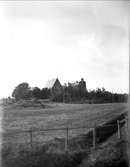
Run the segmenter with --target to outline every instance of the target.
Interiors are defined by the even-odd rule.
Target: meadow
[[[51,103],[46,103],[43,107],[39,106],[35,107],[22,107],[18,105],[8,105],[3,107],[2,127],[3,135],[3,139],[2,143],[3,147],[2,152],[2,167],[17,167],[15,166],[24,167],[39,167],[43,166],[48,167],[52,166],[53,167],[86,167],[84,166],[93,167],[112,167],[123,166],[127,167],[126,144],[123,135],[121,140],[118,140],[117,135],[113,133],[113,128],[109,127],[107,130],[103,129],[103,133],[107,137],[109,137],[109,139],[102,143],[100,143],[100,147],[98,147],[92,152],[90,146],[92,139],[90,128],[106,123],[110,122],[119,118],[121,114],[128,112],[127,104],[123,103],[99,104],[73,104]],[[72,137],[72,140],[69,141],[69,148],[68,152],[64,152],[64,138],[66,137],[66,133],[64,130],[40,132],[38,130],[42,129],[74,127],[82,127],[82,126],[86,128],[74,129],[69,131],[69,138]],[[33,136],[33,141],[36,145],[30,148],[29,138],[28,133],[24,133],[22,131],[31,129],[32,127],[34,131]],[[112,133],[113,134],[110,138],[108,133]],[[38,146],[37,143],[42,143],[43,145]],[[120,131],[125,132],[125,127]],[[17,136],[15,132],[22,132],[17,134]],[[55,146],[53,141],[56,141]],[[78,138],[81,133],[80,139]],[[94,160],[96,156],[96,160],[92,161]],[[29,149],[27,148],[29,145]]]
[[[2,129],[4,138],[3,142],[22,143],[30,142],[29,141],[29,137],[27,133],[20,133],[17,135],[15,135],[15,132],[20,132],[28,130],[31,128],[35,133],[33,134],[33,138],[35,142],[42,142],[50,140],[52,140],[55,138],[60,138],[64,137],[67,133],[63,130],[55,131],[37,132],[41,129],[64,128],[68,127],[69,128],[75,127],[73,128],[82,127],[87,127],[84,129],[76,129],[72,131],[69,132],[70,137],[72,137],[85,133],[91,128],[99,125],[109,121],[115,118],[121,114],[128,111],[127,104],[125,103],[121,103],[99,104],[74,104],[54,103],[47,103],[45,108],[39,107],[22,107],[11,105],[4,107],[3,108]]]

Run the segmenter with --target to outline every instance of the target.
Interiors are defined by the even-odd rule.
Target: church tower
[[[80,90],[82,95],[84,96],[85,95],[87,91],[86,87],[86,83],[82,77],[81,80],[79,83]]]

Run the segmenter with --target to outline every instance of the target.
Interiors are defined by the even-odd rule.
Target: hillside
[[[68,128],[75,127],[82,127],[82,126],[86,127],[85,132],[96,125],[96,126],[105,122],[107,122],[112,119],[123,113],[128,111],[127,104],[123,103],[98,104],[72,104],[54,103],[50,103],[48,108],[37,108],[33,107],[29,108],[17,108],[10,106],[3,108],[2,130],[6,135],[4,140],[9,140],[12,142],[24,142],[23,138],[27,138],[25,134],[19,134],[19,138],[15,138],[15,134],[14,136],[9,138],[8,134],[14,132],[21,132],[25,130],[29,130],[31,128],[34,130],[53,128],[63,128],[70,127]],[[40,133],[36,134],[36,140],[40,142],[43,141],[47,140],[51,140],[56,137],[62,137],[66,134],[65,133],[64,131],[51,131],[47,133],[44,133],[44,137]],[[84,129],[76,129],[78,130],[74,130],[72,134],[73,136],[84,133]],[[35,139],[35,134],[34,137]]]
[[[35,107],[27,107],[21,108],[14,106],[7,106],[2,109],[3,117],[2,121],[3,139],[3,149],[2,154],[4,167],[16,167],[19,163],[19,167],[36,167],[40,167],[44,165],[46,167],[69,167],[67,166],[74,167],[72,166],[79,167],[108,167],[115,167],[121,163],[127,167],[127,160],[124,158],[126,154],[126,141],[124,141],[124,135],[125,130],[122,130],[122,139],[120,142],[117,138],[117,134],[116,133],[111,137],[103,143],[99,143],[98,147],[94,150],[88,150],[89,146],[89,132],[87,136],[87,133],[91,127],[97,126],[106,122],[113,120],[119,116],[120,114],[128,112],[127,104],[122,103],[100,104],[74,104],[52,103],[47,103],[47,107],[43,108]],[[76,127],[73,130],[69,131],[69,139],[72,137],[72,140],[69,140],[69,145],[69,149],[72,148],[68,153],[64,152],[64,139],[66,136],[66,131],[45,131],[42,133],[38,131],[39,129],[58,128],[63,128],[70,127],[68,128]],[[28,130],[32,128],[37,132],[33,133],[33,146],[34,147],[30,148],[30,138],[29,133],[23,133],[22,130]],[[84,129],[75,129],[83,126],[87,128]],[[91,142],[93,140],[90,138]],[[123,158],[120,157],[123,155]],[[58,143],[58,147],[56,146]]]

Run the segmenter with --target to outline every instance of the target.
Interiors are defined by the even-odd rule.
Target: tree
[[[12,97],[13,97],[17,100],[23,99],[27,99],[30,98],[31,94],[30,88],[28,83],[24,82],[15,87],[14,91],[12,93]]]
[[[40,88],[36,87],[34,87],[32,91],[32,97],[39,99],[41,99],[41,95],[42,97],[41,92]]]
[[[51,93],[50,94],[50,89],[47,88],[43,88],[41,91],[41,95],[42,99],[46,99],[50,97]]]

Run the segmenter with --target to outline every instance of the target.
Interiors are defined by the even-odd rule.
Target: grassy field
[[[127,142],[125,142],[126,138],[126,128],[124,127],[121,128],[121,140],[118,140],[116,132],[110,138],[108,132],[112,132],[112,128],[107,128],[107,135],[105,128],[101,133],[109,138],[98,145],[97,141],[97,148],[93,151],[89,145],[92,141],[91,131],[87,133],[89,129],[95,125],[97,126],[106,122],[110,122],[117,119],[122,113],[126,113],[128,111],[127,104],[123,103],[114,104],[64,104],[48,103],[46,107],[21,107],[13,105],[6,106],[2,108],[1,113],[3,113],[2,122],[2,131],[6,134],[3,137],[3,142],[2,153],[2,167],[13,167],[17,166],[22,167],[39,167],[43,166],[48,167],[52,166],[53,167],[87,167],[116,167],[123,166],[127,167],[127,156],[126,154]],[[35,130],[52,128],[77,127],[81,127],[84,126],[87,128],[83,129],[69,130],[69,136],[73,137],[69,142],[69,148],[68,153],[64,152],[64,138],[66,135],[66,131],[61,131],[37,132],[33,133],[33,142],[42,143],[43,145],[36,145],[30,148],[29,139],[28,133],[21,133],[16,135],[12,132],[18,132],[32,128]],[[56,140],[56,138],[60,138],[60,140]],[[78,136],[80,133],[80,139]],[[48,142],[50,138],[50,143]],[[47,144],[43,144],[44,142]]]
[[[9,142],[16,143],[29,142],[29,134],[27,133],[23,133],[16,135],[12,133],[15,132],[20,132],[25,130],[29,130],[31,128],[34,130],[53,128],[76,127],[81,127],[85,125],[86,129],[81,129],[70,131],[69,130],[69,135],[71,136],[75,136],[79,134],[86,133],[90,128],[94,127],[95,124],[98,125],[111,120],[112,119],[116,117],[122,113],[128,111],[127,104],[123,103],[100,104],[74,104],[52,103],[47,103],[48,107],[43,108],[39,108],[33,107],[23,108],[15,107],[10,105],[10,106],[3,107],[2,129],[5,134],[4,137],[3,142]],[[35,132],[33,135],[33,139],[36,143],[37,142],[52,140],[58,137],[60,138],[65,137],[66,133],[65,131],[51,131],[47,132]]]

